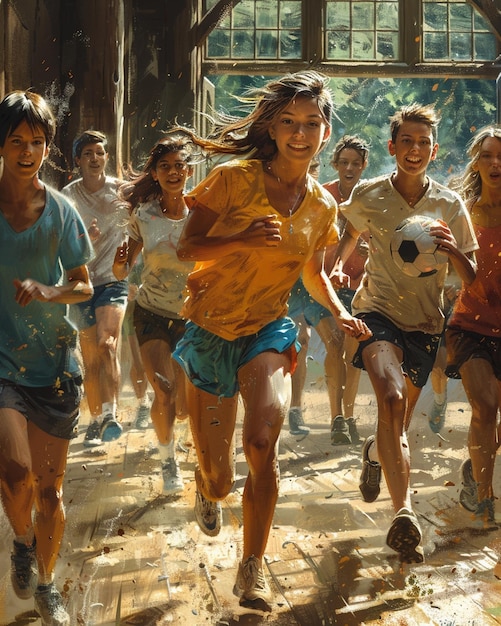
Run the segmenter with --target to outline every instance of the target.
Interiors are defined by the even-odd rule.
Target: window
[[[483,61],[492,60],[496,46],[496,39],[487,21],[467,3],[449,0],[437,2],[436,0],[424,0],[423,7],[423,59],[427,61]]]
[[[269,60],[278,59],[282,60],[302,58],[302,0],[242,0],[233,10],[229,12],[208,37],[207,50],[207,59],[256,59]],[[207,0],[207,10],[216,4],[216,0]]]
[[[354,60],[367,61],[386,60],[399,61],[399,0],[375,0],[371,1],[349,0],[340,1],[334,0],[326,0],[325,46],[326,60]]]

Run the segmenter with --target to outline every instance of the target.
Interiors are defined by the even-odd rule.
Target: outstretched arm
[[[324,268],[324,252],[319,250],[303,268],[303,281],[306,288],[313,298],[325,307],[331,311],[339,328],[349,335],[361,340],[367,339],[371,336],[371,332],[364,322],[360,319],[353,317],[346,309],[339,299]]]
[[[23,307],[35,300],[43,302],[55,302],[67,304],[73,304],[87,300],[93,295],[93,288],[89,276],[88,270],[86,265],[82,265],[67,272],[67,283],[63,285],[53,286],[43,284],[38,281],[31,279],[16,279],[13,281],[16,292],[15,297],[16,301]]]

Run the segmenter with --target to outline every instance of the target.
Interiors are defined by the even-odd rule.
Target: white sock
[[[175,458],[174,445],[174,437],[168,444],[159,444],[159,453],[162,466],[167,460]]]
[[[444,404],[446,400],[446,393],[436,393],[435,391],[434,396],[435,402],[440,405]]]
[[[370,445],[368,450],[367,453],[369,460],[370,461],[379,463],[379,458],[377,448],[377,442],[375,439],[374,442]]]
[[[102,403],[102,415],[105,416],[111,414],[114,418],[116,417],[117,409],[117,405],[116,401],[111,401],[113,402],[106,402]]]

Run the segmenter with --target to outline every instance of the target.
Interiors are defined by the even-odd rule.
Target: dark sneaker
[[[288,418],[289,420],[289,425],[290,433],[295,436],[302,435],[308,435],[310,431],[310,428],[304,424],[304,422],[301,409],[297,407],[294,407],[289,410]]]
[[[495,522],[494,504],[494,500],[491,498],[486,498],[477,504],[475,511],[475,516],[482,519],[485,522]]]
[[[447,398],[445,398],[443,403],[438,403],[434,400],[430,413],[429,418],[429,425],[431,429],[434,433],[439,433],[443,427],[445,422],[445,416],[447,404]]]
[[[388,546],[399,554],[401,562],[406,563],[422,563],[424,560],[424,552],[421,545],[422,535],[417,519],[414,513],[406,508],[402,508],[394,518],[388,532],[386,542]]]
[[[84,437],[83,444],[86,447],[94,447],[98,446],[102,444],[101,437],[101,426],[98,420],[94,420],[94,421],[90,423],[88,427]]]
[[[365,441],[362,450],[362,469],[359,486],[360,491],[365,502],[372,502],[376,500],[380,492],[381,472],[381,466],[378,462],[370,461],[368,455],[368,451],[370,447],[375,441],[375,436],[371,434]]]
[[[207,536],[215,536],[219,534],[221,528],[222,518],[222,510],[220,502],[208,501],[197,489],[196,493],[195,510],[195,517],[200,528]]]
[[[349,433],[351,440],[352,445],[358,445],[362,443],[362,439],[359,434],[357,428],[355,419],[353,417],[346,419],[348,425]]]
[[[233,589],[233,593],[240,598],[239,604],[245,607],[270,612],[271,608],[270,604],[272,599],[271,591],[264,575],[263,568],[256,556],[251,556],[239,564],[236,582]]]
[[[169,495],[170,494],[174,494],[183,491],[184,485],[179,466],[176,460],[172,458],[167,460],[162,466],[163,490],[163,494]]]
[[[465,509],[471,512],[476,512],[477,508],[479,504],[478,499],[478,493],[477,484],[473,476],[471,459],[467,459],[461,464],[460,471],[461,481],[463,485],[459,495],[459,502]]]
[[[110,414],[105,416],[101,427],[101,440],[104,442],[109,442],[113,441],[117,439],[122,435],[123,429],[120,423]]]
[[[31,546],[13,541],[13,551],[11,555],[11,581],[15,594],[22,599],[27,599],[32,597],[37,587],[38,581],[38,573],[36,557],[36,539]]]
[[[62,596],[53,583],[48,585],[39,585],[34,594],[35,603],[35,607],[41,618],[41,622],[42,626],[70,626],[70,618],[63,604]]]
[[[136,429],[144,430],[148,428],[150,420],[150,408],[145,405],[140,405],[137,410],[136,417],[133,426]]]
[[[331,445],[348,445],[352,443],[347,422],[342,415],[338,415],[332,420],[331,427]]]

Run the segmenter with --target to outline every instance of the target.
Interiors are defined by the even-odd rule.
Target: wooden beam
[[[202,19],[196,27],[194,46],[199,46],[205,43],[206,40],[209,35],[223,17],[226,12],[233,9],[241,0],[219,0],[203,17]]]
[[[501,0],[468,0],[491,24],[499,40],[501,40]]]

